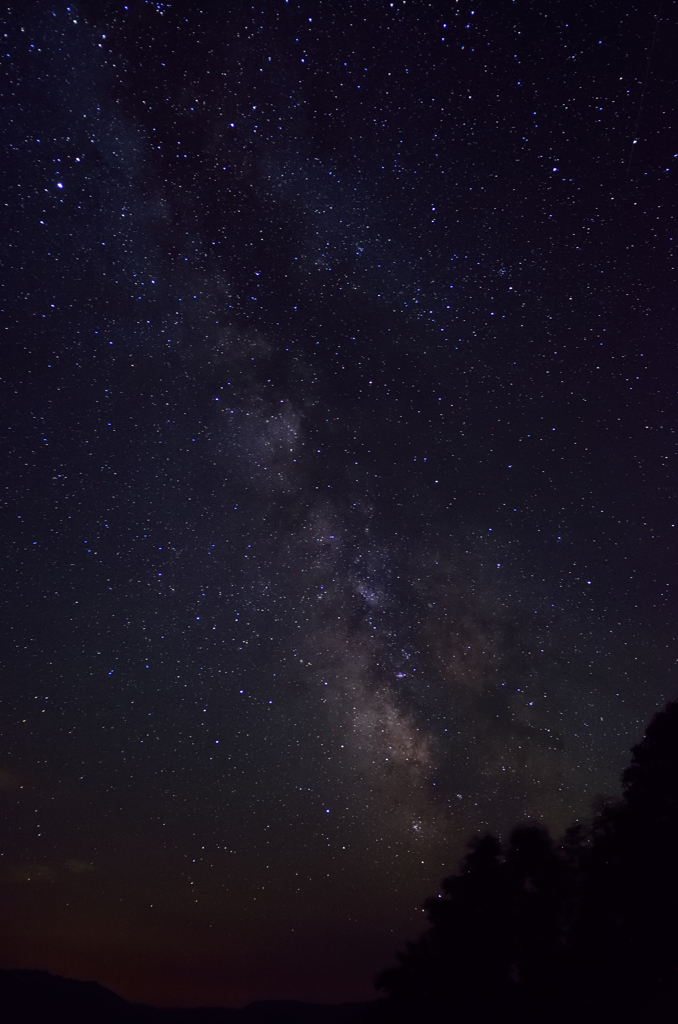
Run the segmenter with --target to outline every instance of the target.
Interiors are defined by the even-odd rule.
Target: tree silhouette
[[[523,1014],[534,1015],[552,999],[555,988],[559,985],[562,968],[563,938],[566,896],[568,892],[566,881],[566,865],[556,849],[546,829],[538,825],[525,825],[516,828],[511,837],[505,860],[506,886],[510,895],[509,916],[512,975],[516,985],[515,998]]]
[[[546,830],[538,825],[522,825],[513,831],[506,852],[496,837],[490,835],[472,841],[459,873],[441,882],[442,895],[424,902],[430,924],[423,936],[398,955],[399,966],[383,972],[377,980],[378,987],[388,995],[380,1005],[381,1017],[390,1021],[413,1020],[419,1016],[432,1021],[470,1020],[519,1019],[536,1017],[552,998],[562,970],[562,941],[565,897],[568,891],[565,866]]]
[[[678,992],[678,703],[673,703],[653,718],[641,743],[633,748],[631,765],[623,774],[623,797],[620,803],[600,809],[593,823],[591,848],[585,859],[577,922],[571,939],[572,967],[578,980],[579,996],[599,1013],[613,1011],[618,1020],[635,1020],[639,1015],[656,1014],[656,1020],[675,1003]]]
[[[672,703],[652,720],[641,743],[633,748],[631,766],[624,772],[622,801],[599,805],[590,826],[574,825],[557,847],[541,825],[521,825],[513,831],[506,850],[493,835],[474,840],[458,874],[443,880],[441,895],[424,903],[430,925],[424,934],[398,955],[399,965],[380,974],[376,986],[386,995],[377,1002],[376,1018],[386,1021],[480,1022],[494,1020],[530,1022],[544,1021],[661,1021],[674,1019],[678,1002],[678,703]]]
[[[405,952],[398,954],[399,966],[385,971],[377,978],[377,987],[388,994],[380,1007],[381,1018],[395,1021],[421,1019],[434,1022],[450,1020],[450,1006],[462,1021],[471,1013],[476,1020],[491,1019],[511,998],[510,933],[508,927],[508,900],[501,845],[495,837],[488,835],[471,842],[459,874],[442,881],[442,896],[426,900],[424,905],[431,925],[418,941],[409,943]]]

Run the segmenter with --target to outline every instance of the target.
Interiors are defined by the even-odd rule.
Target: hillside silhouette
[[[96,983],[63,978],[44,971],[24,970],[0,970],[0,1023],[5,1024],[352,1024],[362,1017],[364,1004],[323,1005],[291,1001],[265,1001],[255,1002],[241,1009],[219,1008],[157,1008],[140,1004],[132,1004]]]

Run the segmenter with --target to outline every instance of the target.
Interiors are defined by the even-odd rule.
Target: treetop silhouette
[[[632,759],[622,778],[622,800],[600,806],[589,825],[575,824],[556,845],[542,825],[527,823],[515,828],[505,846],[492,834],[473,839],[458,872],[442,881],[440,894],[424,902],[429,928],[397,955],[399,965],[382,972],[375,981],[382,995],[373,1014],[376,1019],[395,1022],[417,1020],[454,1022],[500,1020],[541,1021],[670,1020],[678,1002],[678,703],[672,703],[652,719],[641,742],[632,748]]]

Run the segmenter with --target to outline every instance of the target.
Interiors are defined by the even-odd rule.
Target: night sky
[[[128,998],[168,1005],[241,1004],[263,997],[331,1001],[371,998],[373,977],[424,924],[421,903],[455,867],[470,835],[536,819],[558,834],[603,795],[619,793],[619,775],[651,714],[676,695],[676,396],[677,4],[412,0],[304,0],[40,3],[6,7],[2,31],[2,304],[0,354],[3,491],[0,680],[0,964],[99,980]]]

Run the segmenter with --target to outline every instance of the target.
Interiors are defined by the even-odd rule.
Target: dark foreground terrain
[[[184,1009],[162,1009],[130,1003],[98,984],[59,977],[43,971],[27,970],[0,970],[0,1021],[4,1024],[351,1024],[363,1015],[364,1004],[319,1005],[290,1001],[269,1001],[255,1002],[242,1009],[212,1008]]]
[[[653,717],[622,778],[623,799],[598,805],[590,823],[575,823],[558,842],[538,823],[518,824],[506,841],[490,834],[473,838],[457,873],[441,881],[441,892],[424,902],[429,927],[396,955],[397,963],[376,977],[377,1001],[332,1006],[288,1001],[255,1002],[244,1008],[161,1009],[129,1003],[96,983],[69,980],[40,971],[0,970],[0,1024],[209,1024],[450,1024],[585,1024],[675,1021],[678,1002],[678,873],[678,700]]]

